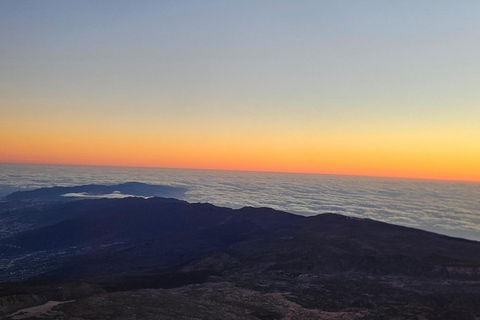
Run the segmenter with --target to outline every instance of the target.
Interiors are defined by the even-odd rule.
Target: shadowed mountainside
[[[45,306],[35,311],[54,319],[67,319],[76,314],[80,319],[136,317],[142,319],[186,319],[193,316],[212,319],[386,319],[475,319],[480,317],[480,310],[475,301],[480,301],[480,243],[365,219],[352,218],[334,214],[323,214],[312,217],[303,217],[267,208],[246,207],[238,210],[163,198],[125,198],[70,201],[61,203],[44,201],[33,205],[29,202],[16,201],[15,210],[7,206],[0,214],[6,215],[25,210],[21,218],[28,222],[28,217],[45,217],[44,221],[3,237],[0,241],[0,276],[3,281],[38,279],[33,282],[4,283],[0,287],[0,313],[6,315],[23,308],[44,304],[51,300],[77,300],[57,305],[46,311]],[[61,294],[73,283],[89,290],[73,295]]]

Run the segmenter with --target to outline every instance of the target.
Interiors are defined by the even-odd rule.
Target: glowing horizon
[[[119,0],[115,6],[70,1],[51,3],[7,1],[0,2],[0,15],[4,24],[0,31],[2,78],[0,85],[0,162],[127,166],[316,173],[449,180],[480,181],[480,115],[478,82],[480,70],[476,53],[480,51],[480,4],[464,1],[452,4],[429,1],[425,3],[377,3],[301,1],[295,4],[288,1],[225,3],[186,3],[145,1],[141,5]]]
[[[43,165],[55,165],[78,166],[116,167],[123,168],[121,167],[144,168],[173,169],[186,170],[208,170],[248,172],[255,172],[297,174],[310,174],[329,175],[352,176],[379,178],[406,179],[423,180],[470,182],[476,183],[480,182],[480,178],[465,178],[465,176],[457,175],[442,176],[433,174],[429,175],[422,172],[421,175],[402,174],[397,172],[393,173],[386,171],[382,173],[369,172],[359,173],[346,170],[347,171],[306,171],[286,170],[264,169],[260,167],[240,167],[207,167],[191,167],[169,166],[161,166],[145,163],[131,163],[111,164],[110,162],[104,163],[100,162],[86,163],[74,162],[70,163],[64,162],[60,163],[48,162],[33,162],[26,160],[28,161],[0,161],[0,163]]]

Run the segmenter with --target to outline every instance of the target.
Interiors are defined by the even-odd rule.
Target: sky
[[[65,0],[35,1],[1,0],[0,5],[0,162],[51,163],[324,173],[480,181],[480,1],[407,0],[403,1],[358,0],[328,1],[73,1]]]

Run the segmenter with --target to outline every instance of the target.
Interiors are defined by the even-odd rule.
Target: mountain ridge
[[[187,319],[193,309],[182,311],[182,305],[188,305],[205,318],[212,318],[210,311],[199,308],[199,303],[213,303],[198,296],[218,289],[225,294],[219,300],[217,318],[231,318],[232,311],[240,319],[288,319],[289,310],[284,303],[295,304],[299,319],[312,317],[311,309],[319,319],[377,319],[391,318],[406,319],[473,319],[480,316],[480,310],[471,302],[480,299],[480,243],[372,220],[355,218],[332,213],[306,217],[268,208],[245,207],[238,209],[225,208],[206,203],[192,203],[172,198],[150,197],[128,197],[119,199],[89,199],[70,201],[44,200],[9,200],[16,209],[0,211],[0,217],[15,215],[26,221],[30,217],[39,222],[0,238],[0,278],[11,283],[0,283],[0,314],[8,315],[24,306],[45,303],[56,297],[81,297],[79,301],[56,305],[53,319],[65,319],[80,313],[83,319],[93,319],[95,314],[119,319],[130,312],[118,301],[131,301],[140,319],[171,318]],[[179,307],[174,318],[164,307],[167,300],[169,305]],[[143,296],[148,306],[138,305],[136,295]],[[104,313],[116,307],[120,313],[112,317]],[[81,284],[82,290],[73,290],[72,283]],[[87,315],[85,302],[94,312]],[[273,295],[281,295],[283,301],[272,299]],[[145,313],[148,308],[154,308],[155,314]],[[255,301],[248,299],[246,295],[257,296]],[[92,301],[102,301],[98,307]],[[49,217],[43,223],[41,217]]]
[[[65,200],[66,196],[65,195],[73,197],[90,196],[92,197],[112,194],[115,192],[125,195],[148,197],[158,196],[163,197],[182,197],[187,190],[186,188],[167,186],[169,185],[156,185],[137,182],[126,182],[121,184],[109,185],[90,184],[78,186],[64,187],[55,186],[53,187],[47,187],[24,191],[16,191],[5,196],[4,199],[8,201],[17,200],[29,200],[31,201],[36,200],[40,201]]]

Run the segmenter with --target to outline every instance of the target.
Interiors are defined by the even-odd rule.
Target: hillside
[[[365,219],[359,219],[328,213],[310,217],[304,217],[267,208],[251,208],[233,209],[158,197],[149,198],[129,197],[120,199],[68,200],[10,200],[1,204],[0,219],[19,227],[0,239],[0,303],[0,314],[16,319],[15,311],[44,304],[50,301],[70,301],[62,304],[50,304],[24,313],[25,318],[42,317],[67,319],[74,315],[81,319],[115,318],[120,319],[190,319],[194,317],[208,319],[475,319],[480,317],[480,308],[476,302],[480,300],[480,243]]]

